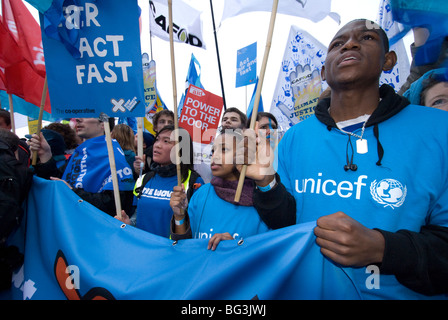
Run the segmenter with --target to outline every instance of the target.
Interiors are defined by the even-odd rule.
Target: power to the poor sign
[[[222,97],[218,96],[196,86],[190,84],[188,90],[179,120],[179,126],[187,130],[192,138],[192,141],[204,144],[208,144],[211,143],[216,134],[223,106],[223,101]]]

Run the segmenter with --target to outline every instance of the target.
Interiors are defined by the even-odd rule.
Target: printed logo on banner
[[[190,86],[189,91],[191,94],[199,97],[205,96],[205,94],[203,90],[199,88],[194,86]]]
[[[177,1],[173,13],[173,41],[189,44],[195,47],[206,49],[202,34],[202,21],[200,17],[201,12],[188,5],[182,1]],[[149,2],[150,8],[150,25],[152,34],[162,39],[169,41],[169,22],[167,1],[154,0]]]
[[[54,114],[58,117],[96,117],[103,112],[112,117],[144,117],[144,99],[143,76],[140,43],[139,22],[139,12],[136,0],[128,1],[125,6],[121,0],[111,0],[106,3],[92,0],[80,0],[77,5],[68,6],[64,11],[66,23],[60,24],[58,28],[79,29],[79,45],[80,59],[75,59],[61,42],[42,34],[46,60],[46,66],[49,90]],[[127,21],[123,24],[117,24],[117,21]]]

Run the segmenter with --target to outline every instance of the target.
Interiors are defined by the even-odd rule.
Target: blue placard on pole
[[[42,34],[49,91],[52,108],[52,114],[56,117],[66,118],[73,117],[98,117],[102,112],[111,117],[143,117],[145,111],[142,64],[139,27],[139,9],[136,0],[128,1],[124,4],[121,0],[98,1],[92,0],[78,0],[75,5],[68,6],[62,13],[66,20],[57,26],[57,31],[52,33],[78,35],[73,43],[74,51],[70,52],[63,43],[49,33],[50,28],[43,28]],[[41,25],[45,25],[49,20],[45,12],[45,16],[41,15]],[[76,49],[80,50],[75,54]]]
[[[246,47],[242,48],[237,51],[237,60],[236,83],[236,87],[244,86],[255,83],[257,75],[257,42],[256,42]]]

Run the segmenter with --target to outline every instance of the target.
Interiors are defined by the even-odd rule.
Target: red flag
[[[0,66],[4,68],[9,65],[22,61],[23,59],[22,55],[18,53],[19,48],[11,33],[7,29],[3,24],[0,19],[0,44],[1,42],[0,49]]]
[[[0,67],[4,69],[4,85],[8,93],[14,94],[35,105],[40,107],[45,79],[45,68],[41,37],[41,32],[39,26],[31,14],[21,0],[2,0],[2,21],[0,21]],[[44,110],[50,113],[51,109],[49,96],[47,91],[46,101]]]
[[[4,26],[9,30],[19,47],[22,55],[33,67],[41,76],[45,77],[45,65],[40,27],[32,15],[21,0],[2,0],[3,20]]]
[[[0,69],[0,90],[5,91],[6,91],[5,79],[4,70],[1,66]]]

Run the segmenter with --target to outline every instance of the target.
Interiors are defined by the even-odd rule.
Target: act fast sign
[[[104,112],[110,117],[143,117],[145,108],[139,26],[139,11],[136,0],[132,0],[124,2],[119,0],[98,1],[92,0],[79,0],[76,5],[68,5],[62,8],[65,19],[57,28],[67,28],[63,31],[77,32],[78,36],[75,46],[79,48],[80,57],[75,58],[65,47],[63,43],[47,36],[43,30],[42,34],[46,63],[47,77],[52,108],[52,113],[57,117],[65,118],[72,117],[98,117],[100,113]]]

